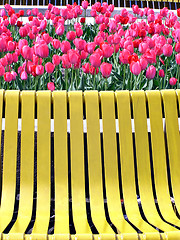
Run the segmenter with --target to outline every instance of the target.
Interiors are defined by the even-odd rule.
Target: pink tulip
[[[0,63],[0,76],[3,76],[5,74],[5,70],[4,65],[3,67]]]
[[[22,71],[20,74],[21,81],[22,80],[27,80],[28,79],[28,75],[26,71]]]
[[[128,57],[130,56],[130,52],[127,50],[125,49],[121,52],[120,53],[119,58],[121,63],[126,64],[128,64]]]
[[[69,41],[73,41],[75,39],[76,35],[77,34],[73,31],[68,31],[70,32],[67,32],[66,36]]]
[[[77,37],[81,37],[83,34],[83,30],[80,28],[76,28],[76,35]]]
[[[53,55],[52,61],[55,66],[58,66],[59,65],[61,60],[61,56],[57,55]]]
[[[175,77],[173,77],[169,79],[169,84],[173,86],[176,84],[177,80]]]
[[[36,68],[35,72],[36,70],[36,75],[43,75],[44,73],[44,67],[42,65],[38,65],[37,64]]]
[[[102,75],[104,78],[108,78],[110,76],[112,69],[112,64],[103,62],[100,67],[100,72],[101,70]]]
[[[4,80],[7,82],[11,82],[13,78],[12,74],[9,72],[5,72],[4,75]]]
[[[159,76],[163,78],[165,75],[164,71],[165,70],[161,69],[159,71]]]
[[[93,53],[90,57],[89,59],[92,66],[95,67],[95,68],[100,66],[101,64],[101,59],[99,54],[97,53]]]
[[[32,14],[35,16],[37,16],[39,12],[38,8],[33,8],[32,10]]]
[[[60,24],[55,30],[56,34],[59,36],[63,35],[65,30],[65,28],[63,24]]]
[[[12,80],[16,80],[17,74],[15,71],[11,71],[12,76]]]
[[[180,54],[179,52],[176,56],[176,62],[179,66],[180,64]]]
[[[71,45],[70,42],[66,41],[62,41],[61,45],[60,46],[61,50],[63,53],[67,53],[69,49],[70,50],[71,49]]]
[[[55,86],[53,82],[48,82],[47,85],[48,90],[53,91],[55,90]]]
[[[25,27],[20,27],[19,32],[20,36],[22,37],[26,37],[28,33],[27,28]]]
[[[139,61],[137,62],[132,62],[130,65],[130,71],[135,75],[139,75],[141,71],[141,65]]]
[[[49,44],[53,39],[54,38],[50,37],[48,33],[44,33],[42,39],[43,37],[43,40],[47,43],[45,44]]]
[[[80,51],[84,50],[84,49],[86,45],[86,41],[80,38],[75,38],[73,42],[77,49]]]
[[[16,47],[16,43],[11,41],[8,41],[7,46],[7,50],[10,51],[14,51]]]
[[[39,44],[38,46],[37,44],[37,49],[34,51],[36,51],[36,55],[42,58],[47,58],[49,55],[49,49],[47,44]]]
[[[20,50],[24,47],[23,46],[27,45],[28,47],[28,41],[25,39],[20,39],[18,43],[18,47]]]
[[[67,53],[69,60],[70,63],[72,64],[76,64],[80,61],[80,57],[79,53],[75,50],[74,49],[70,49]]]
[[[146,73],[146,78],[149,79],[153,79],[155,76],[156,72],[156,68],[152,65],[151,65],[147,68]]]
[[[90,66],[90,74],[93,75],[100,73],[99,72],[99,68],[96,68],[92,66]]]
[[[141,69],[141,70],[145,70],[148,64],[148,63],[146,59],[141,57],[139,61],[140,61]]]
[[[83,60],[87,58],[89,54],[85,51],[83,49],[80,53],[80,58]]]
[[[172,55],[173,49],[172,45],[168,44],[165,44],[163,47],[163,52],[164,56],[170,57]]]
[[[31,60],[33,56],[33,49],[28,46],[24,46],[21,51],[22,53],[23,58],[27,60]]]
[[[70,68],[71,64],[69,60],[69,58],[67,54],[63,54],[62,57],[62,64],[63,68]]]
[[[82,1],[82,7],[83,9],[87,9],[88,5],[89,5],[88,1]]]
[[[103,57],[107,58],[111,57],[114,51],[114,48],[112,47],[108,44],[103,44],[102,43],[101,48],[103,52]]]
[[[12,54],[8,53],[3,57],[6,58],[7,61],[9,65],[12,64],[13,60],[13,58]]]
[[[60,48],[60,44],[61,44],[59,40],[57,39],[53,39],[51,42],[51,43],[54,48],[55,49],[59,49]]]
[[[84,63],[86,64],[82,65],[82,69],[84,73],[89,74],[90,70],[90,64],[88,63]]]
[[[93,53],[96,46],[97,45],[93,42],[88,42],[85,47],[85,51],[86,51],[90,54],[92,54]]]
[[[50,74],[54,71],[55,65],[50,62],[48,62],[45,64],[45,68],[46,72]]]

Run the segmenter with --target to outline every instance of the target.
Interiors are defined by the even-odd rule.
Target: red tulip
[[[103,62],[100,67],[100,72],[101,70],[102,75],[104,78],[108,78],[110,76],[112,69],[112,64]]]
[[[42,65],[38,65],[37,64],[36,68],[35,72],[36,70],[36,75],[43,75],[44,73],[44,67]]]
[[[53,55],[52,61],[55,66],[59,65],[61,60],[61,56],[57,55]]]
[[[55,65],[50,62],[48,62],[45,64],[45,68],[46,72],[50,74],[54,71]]]
[[[53,82],[48,82],[47,85],[48,90],[54,91],[55,90],[55,86]]]
[[[101,59],[99,54],[97,53],[93,53],[90,57],[89,59],[92,66],[95,67],[99,67],[101,64]]]
[[[169,84],[173,86],[176,84],[177,80],[177,79],[173,77],[169,79]]]
[[[149,79],[153,79],[155,76],[156,72],[156,68],[152,65],[151,65],[147,68],[146,73],[146,78]]]
[[[9,72],[5,72],[4,75],[4,80],[7,82],[11,82],[13,78],[12,74]]]

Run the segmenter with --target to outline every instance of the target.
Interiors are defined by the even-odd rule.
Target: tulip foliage
[[[96,2],[91,8],[90,12],[91,16],[94,20],[94,24],[88,24],[86,17],[86,10],[89,4],[84,0],[81,7],[75,3],[66,7],[61,9],[51,4],[49,4],[44,15],[36,8],[31,10],[27,10],[28,20],[23,22],[24,11],[22,10],[16,13],[9,4],[5,4],[4,9],[0,9],[0,88],[9,89],[33,89],[37,90],[50,89],[51,91],[60,89],[73,90],[95,90],[140,89],[180,88],[180,24],[179,20],[180,14],[180,9],[178,9],[176,14],[165,7],[155,14],[153,9],[146,8],[140,9],[137,5],[133,5],[132,10],[132,14],[125,9],[121,9],[118,14],[113,14],[114,6],[111,4]]]

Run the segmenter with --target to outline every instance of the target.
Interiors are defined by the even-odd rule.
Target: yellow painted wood
[[[119,233],[131,233],[135,232],[134,228],[125,220],[122,211],[120,196],[119,185],[118,167],[117,148],[116,130],[115,121],[115,97],[114,92],[100,92],[101,107],[102,111],[103,131],[103,145],[104,159],[105,177],[105,181],[107,201],[108,209],[110,218],[112,222],[117,228]]]
[[[76,231],[76,234],[90,234],[91,230],[87,220],[85,196],[85,183],[84,160],[84,147],[83,124],[83,99],[81,91],[73,91],[68,94],[69,101],[70,115],[70,141],[71,163],[71,178],[72,200],[72,205],[73,219]]]
[[[5,91],[5,120],[4,143],[4,147],[3,166],[2,189],[1,201],[0,214],[0,233],[4,230],[11,220],[13,215],[16,187],[16,176],[17,154],[17,144],[18,122],[18,118],[19,98],[19,91]],[[2,107],[3,97],[3,93],[1,90],[0,95],[0,113],[1,111],[0,119],[2,116]],[[1,123],[1,118],[0,121]]]
[[[54,234],[67,234],[66,238],[70,232],[69,231],[69,206],[68,183],[68,160],[67,137],[67,91],[57,91],[53,92],[54,127],[54,165],[55,171],[54,169],[55,179],[55,223]]]
[[[159,207],[161,213],[165,220],[171,223],[180,227],[180,221],[177,217],[172,207],[172,204],[170,198],[168,183],[167,169],[166,160],[166,154],[164,136],[162,116],[162,106],[161,102],[162,100],[161,96],[160,91],[146,91],[147,98],[148,102],[149,114],[151,130],[151,137],[152,155],[154,171],[154,176],[156,193]]]
[[[149,151],[148,135],[147,128],[147,121],[146,104],[145,91],[132,91],[131,93],[133,110],[135,129],[135,137],[136,155],[137,167],[138,179],[139,189],[142,207],[145,215],[148,221],[155,226],[162,230],[167,231],[172,231],[176,230],[176,229],[162,220],[159,215],[156,208],[153,194],[151,178],[150,158]]]
[[[26,235],[26,239],[43,239],[47,237],[47,234],[50,217],[50,209],[51,187],[51,175],[50,171],[51,167],[51,163],[50,159],[51,155],[50,149],[51,127],[50,129],[51,124],[50,120],[51,120],[51,91],[39,91],[36,93],[37,103],[37,118],[38,122],[37,139],[37,197],[36,214],[36,218],[34,226],[31,235]]]
[[[137,201],[136,187],[135,182],[134,156],[133,149],[132,129],[131,122],[130,94],[129,91],[116,91],[115,95],[117,103],[117,109],[119,128],[120,155],[121,169],[122,183],[124,203],[126,211],[129,221],[135,225],[139,229],[143,232],[157,232],[157,230],[151,226],[146,222],[141,217]]]
[[[180,211],[180,193],[179,189],[180,175],[179,161],[180,151],[179,145],[180,141],[179,127],[178,123],[178,119],[177,98],[178,95],[178,103],[180,99],[180,93],[178,89],[176,97],[176,92],[173,90],[161,91],[164,106],[164,110],[166,125],[167,142],[169,161],[170,167],[171,179],[172,189],[176,205],[179,213]]]
[[[21,127],[21,147],[20,180],[20,196],[18,213],[18,217],[9,234],[3,236],[3,239],[8,239],[12,238],[15,233],[16,238],[18,233],[18,239],[22,239],[23,235],[31,220],[33,201],[33,197],[34,175],[34,125],[35,103],[35,91],[22,91],[21,96],[21,120],[22,118]]]
[[[99,98],[98,91],[85,91],[84,95],[86,112],[87,130],[87,141],[88,163],[89,185],[90,202],[91,214],[92,220],[97,229],[99,233],[112,233],[111,235],[115,236],[114,232],[106,220],[104,206],[103,192],[102,175],[101,152],[100,134],[99,113]]]

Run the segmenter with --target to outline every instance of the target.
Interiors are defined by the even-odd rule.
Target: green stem
[[[71,91],[73,88],[73,67],[72,65],[72,70],[71,83]]]
[[[65,72],[65,80],[66,88],[66,92],[68,89],[68,69],[66,67]]]
[[[107,78],[105,78],[105,91],[107,91]]]
[[[124,64],[124,69],[123,80],[123,84],[122,89],[124,89],[125,85],[125,80],[126,68],[126,64]]]
[[[96,80],[95,82],[96,78],[96,67],[95,69],[94,78],[93,85],[94,91],[96,87]]]

